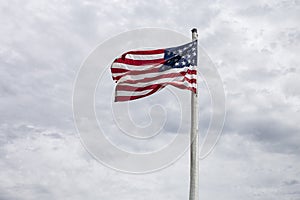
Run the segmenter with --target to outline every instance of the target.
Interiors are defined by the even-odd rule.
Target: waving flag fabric
[[[125,53],[119,58],[115,59],[111,66],[112,79],[117,83],[115,91],[115,101],[128,101],[145,97],[150,95],[160,90],[166,86],[171,85],[181,89],[191,90],[196,93],[197,85],[197,40],[190,43],[185,44],[181,46],[163,49],[130,51]]]

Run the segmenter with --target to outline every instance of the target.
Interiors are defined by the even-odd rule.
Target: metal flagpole
[[[198,147],[198,110],[197,93],[191,92],[191,132],[190,139],[191,143],[190,152],[190,183],[189,200],[198,200],[198,193],[199,187],[198,189],[199,175],[199,165],[198,156],[199,152]],[[198,36],[196,27],[191,30],[192,32],[192,41],[197,40]]]

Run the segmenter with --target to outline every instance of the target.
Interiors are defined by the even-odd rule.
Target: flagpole
[[[199,175],[199,165],[198,156],[199,152],[198,147],[198,118],[198,108],[197,93],[191,92],[191,131],[190,140],[191,144],[190,149],[190,183],[189,200],[198,200],[198,195],[199,187],[198,189]],[[193,41],[198,39],[197,29],[195,28],[191,29],[192,35],[192,39]]]

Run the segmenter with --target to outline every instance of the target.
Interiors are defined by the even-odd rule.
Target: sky
[[[199,199],[248,199],[267,200],[277,198],[282,200],[300,200],[300,60],[297,54],[300,52],[300,0],[281,1],[281,0],[267,1],[267,0],[237,1],[237,0],[211,1],[154,0],[154,1],[0,1],[0,200],[71,199],[105,199],[106,200],[124,199],[188,199],[189,190],[189,154],[187,152],[169,167],[150,173],[138,175],[125,173],[112,169],[100,163],[89,154],[82,144],[73,119],[72,109],[73,86],[82,63],[97,46],[114,36],[138,28],[155,27],[174,31],[190,38],[190,28],[198,27],[199,39],[197,40],[217,68],[223,83],[226,99],[226,118],[222,134],[212,153],[200,161]],[[111,132],[112,140],[131,151],[135,147],[141,152],[164,145],[158,141],[141,149],[145,144],[135,146],[134,142],[117,138],[115,132]],[[207,98],[210,95],[204,89],[200,101],[200,130],[207,130],[209,111],[205,111],[205,105],[209,105]],[[164,128],[163,138],[171,136],[177,125],[174,121],[179,120],[173,114]],[[152,103],[166,100],[167,91],[143,101],[150,107]],[[133,109],[133,119],[137,124],[143,124],[148,115]],[[106,104],[97,101],[96,107],[99,112],[108,113],[112,111]],[[105,127],[110,138],[110,131],[115,130],[116,125],[108,122]],[[142,103],[130,104],[131,107],[143,107]],[[173,109],[173,113],[178,113],[178,110]],[[204,137],[202,131],[200,139]]]

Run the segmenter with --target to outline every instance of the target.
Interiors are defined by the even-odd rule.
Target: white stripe
[[[195,74],[186,74],[185,77],[189,79],[197,79],[197,75]]]
[[[148,73],[137,75],[130,75],[124,74],[124,76],[118,80],[118,82],[122,82],[128,80],[140,80],[146,78],[150,78],[155,77],[161,75],[169,74],[172,73],[176,73],[185,72],[189,69],[186,67],[184,68],[173,68],[165,71],[153,73]]]
[[[126,72],[118,73],[112,73],[112,77],[115,78],[119,76],[124,75],[127,73],[130,73],[130,71]],[[163,65],[157,65],[155,66],[151,65],[151,68],[149,64],[149,69],[152,69],[159,68]],[[146,70],[140,69],[136,69],[132,71],[138,71],[142,72]],[[146,74],[152,74],[150,73],[143,73]],[[119,64],[121,63],[117,63],[115,64]],[[133,75],[136,76],[138,75]]]
[[[148,60],[163,59],[164,57],[164,53],[160,53],[162,54],[150,54],[144,55],[128,54],[127,53],[126,58],[136,60]]]
[[[183,86],[190,87],[197,88],[197,84],[193,83],[190,83],[186,81],[182,82],[173,82],[180,85],[185,85]]]
[[[188,68],[174,68],[172,69],[160,72],[152,73],[147,73],[138,75],[127,75],[125,74],[129,72],[119,73],[113,73],[113,78],[115,78],[122,75],[126,76],[130,76],[133,78],[130,80],[138,80],[144,78],[153,77],[164,74],[173,73],[185,72],[187,71],[186,69]],[[197,74],[188,74],[188,72],[185,76],[190,79],[195,79],[197,78]]]
[[[126,74],[128,72],[123,72],[125,73],[111,73],[114,75],[111,77],[115,78],[122,75]]]
[[[198,88],[197,87],[197,83],[189,83],[189,82],[185,80],[186,81],[182,82],[182,84],[188,87]]]
[[[113,63],[111,67],[112,68],[116,68],[130,70],[134,70],[141,71],[155,68],[160,67],[163,65],[161,64],[157,64],[145,65],[135,66],[137,65],[132,65],[121,63]]]
[[[130,86],[137,87],[145,87],[151,85],[158,84],[162,84],[168,82],[179,82],[177,83],[187,82],[189,84],[190,84],[189,82],[183,80],[184,77],[180,76],[182,77],[169,78],[165,78],[152,81],[139,83],[125,83],[119,82],[118,85]]]

